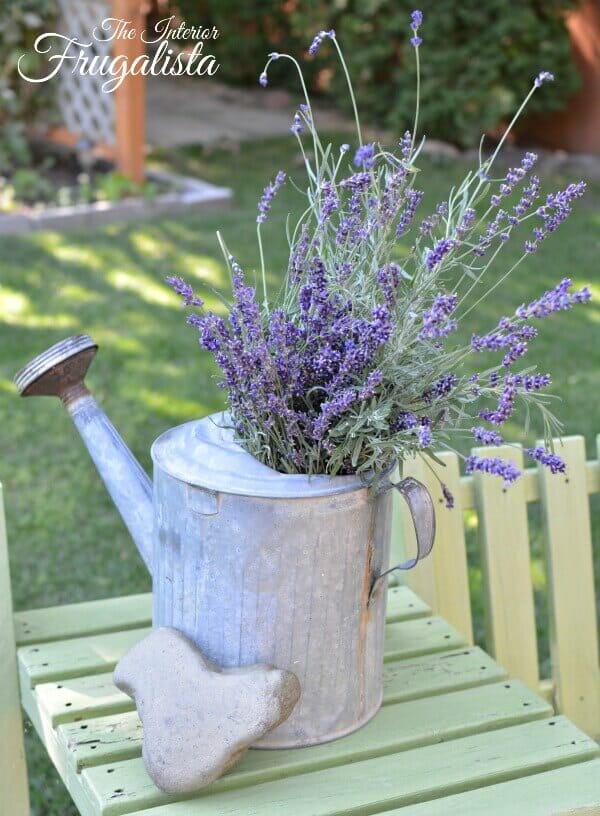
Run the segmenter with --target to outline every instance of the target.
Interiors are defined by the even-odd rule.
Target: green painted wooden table
[[[600,813],[600,748],[565,717],[555,716],[549,704],[520,682],[507,678],[505,671],[479,648],[467,646],[464,637],[442,619],[431,616],[431,610],[405,586],[389,589],[384,704],[379,714],[358,732],[335,742],[310,748],[274,751],[250,751],[232,771],[195,797],[181,802],[158,791],[146,774],[141,758],[141,726],[130,699],[112,685],[111,672],[121,655],[147,632],[150,622],[150,596],[143,595],[15,614],[22,703],[83,816],[255,816],[340,816],[385,813],[406,816],[492,815],[535,816],[575,812]]]

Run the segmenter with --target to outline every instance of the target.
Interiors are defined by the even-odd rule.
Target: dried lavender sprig
[[[485,445],[489,445],[498,446],[502,445],[504,441],[500,434],[493,430],[486,429],[480,426],[471,428],[471,432],[475,440]]]
[[[521,471],[517,467],[513,461],[505,461],[497,457],[481,458],[475,455],[472,455],[467,458],[465,472],[468,475],[477,472],[487,473],[501,477],[503,480],[505,488],[510,486],[521,475]]]
[[[566,465],[563,459],[559,455],[547,451],[542,445],[535,448],[525,448],[525,452],[532,458],[544,466],[549,468],[552,474],[562,473],[566,473]]]
[[[268,183],[264,190],[262,195],[258,203],[258,209],[259,213],[256,219],[258,224],[264,223],[271,208],[272,202],[280,188],[284,183],[286,178],[286,174],[284,171],[280,170],[273,181]]]
[[[178,276],[169,276],[164,280],[173,288],[176,293],[182,297],[182,306],[187,307],[191,305],[198,307],[203,307],[204,303],[202,299],[196,296],[191,286]]]
[[[411,14],[411,20],[410,27],[413,33],[413,36],[410,41],[413,46],[417,49],[422,43],[422,39],[417,34],[419,28],[422,24],[423,20],[423,16],[422,12],[418,10],[414,10]]]
[[[333,28],[329,31],[323,30],[317,33],[314,38],[307,52],[312,56],[313,56],[317,53],[324,39],[326,38],[335,39],[335,32]]]

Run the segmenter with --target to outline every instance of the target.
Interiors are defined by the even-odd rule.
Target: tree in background
[[[532,101],[531,112],[543,112],[561,109],[580,81],[573,59],[564,15],[577,4],[576,0],[446,0],[424,0],[418,4],[425,14],[427,42],[432,46],[422,64],[421,124],[430,137],[443,139],[463,147],[477,145],[482,131],[493,131],[511,114],[541,69],[553,72],[558,81]],[[304,53],[315,30],[334,28],[347,54],[352,54],[353,77],[366,121],[401,133],[410,123],[414,100],[414,86],[408,49],[407,20],[416,0],[288,0],[284,3],[260,0],[178,0],[172,5],[188,24],[217,26],[222,35],[213,48],[221,64],[220,78],[236,84],[254,84],[267,52],[280,49],[299,56]],[[343,107],[345,81],[330,51],[323,49],[306,67],[306,76],[312,87]],[[282,70],[282,83],[288,81]]]

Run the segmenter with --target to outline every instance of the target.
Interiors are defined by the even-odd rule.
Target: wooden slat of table
[[[455,648],[465,640],[440,618],[424,618],[431,610],[404,586],[389,590],[386,634],[385,707],[377,718],[352,736],[327,745],[294,751],[250,752],[235,770],[191,801],[171,803],[148,779],[140,759],[139,729],[131,701],[112,686],[110,671],[128,645],[144,635],[144,595],[130,601],[131,631],[120,598],[106,603],[94,624],[94,603],[77,605],[80,621],[76,628],[67,615],[55,614],[56,642],[51,627],[24,612],[22,624],[34,627],[44,642],[29,643],[19,650],[23,702],[83,816],[118,816],[143,811],[148,816],[239,816],[287,814],[297,799],[297,812],[319,816],[374,813],[402,805],[477,787],[567,764],[586,761],[598,753],[597,747],[562,717],[548,720],[549,706],[516,681],[499,682],[505,671],[478,648]],[[426,771],[433,760],[441,774],[430,777]],[[451,745],[430,743],[451,740]]]
[[[563,717],[557,717],[493,731],[493,739],[486,733],[454,740],[451,744],[441,743],[257,785],[205,794],[196,799],[157,806],[144,811],[134,811],[140,816],[244,816],[288,816],[293,812],[321,816],[362,816],[489,785],[600,756],[599,746]],[[128,790],[119,784],[114,786],[112,797],[101,812],[103,816],[119,816],[128,812]],[[97,768],[81,772],[82,782],[87,789],[90,776],[97,773]]]
[[[409,807],[387,812],[386,816],[522,816],[592,816],[598,816],[600,812],[600,760],[595,759],[551,771],[455,795]]]
[[[551,716],[552,708],[519,681],[490,685],[407,703],[391,705],[363,728],[344,739],[302,750],[250,751],[233,770],[211,786],[211,794],[224,790],[249,786],[386,755],[494,729],[502,728],[522,722]],[[114,763],[108,755],[102,766],[93,768],[86,775],[86,786],[95,800],[101,803],[100,813],[113,812],[115,789],[119,788],[126,792],[125,813],[157,805],[180,797],[166,797],[151,783],[140,757],[140,729],[138,721],[127,735],[139,758]],[[83,738],[96,739],[94,730]],[[89,723],[92,729],[98,723]],[[99,750],[103,743],[96,743]]]
[[[383,670],[384,686],[384,704],[406,701],[497,681],[506,676],[505,670],[477,646],[472,648],[386,663]],[[55,682],[36,685],[34,693],[36,706],[43,710],[47,722],[53,727],[78,720],[93,718],[130,711],[135,707],[132,700],[116,688],[112,681],[112,672],[98,675],[70,678]]]
[[[535,695],[523,696],[518,684],[505,683],[490,687],[481,685],[503,679],[504,671],[478,648],[467,651],[443,654],[444,661],[440,661],[440,656],[416,659],[387,665],[384,675],[384,706],[388,706],[385,717],[391,716],[389,709],[394,709],[401,727],[397,738],[401,738],[415,711],[424,716],[423,727],[438,729],[443,719],[431,714],[454,702],[467,709],[469,700],[473,704],[472,718],[482,716],[482,702],[486,700],[485,717],[494,722],[506,714],[506,708],[524,718],[540,716],[540,712],[551,713],[551,707]],[[107,716],[96,716],[89,704],[84,708],[86,723],[72,721],[81,719],[81,707],[75,717],[66,713],[65,704],[72,696],[64,686],[49,698],[55,704],[48,719],[54,727],[67,715],[71,720],[58,728],[59,740],[75,769],[79,771],[83,768],[140,756],[141,724],[130,699],[124,695],[122,702],[129,702],[129,710]],[[40,703],[46,714],[49,714],[44,697],[40,695]],[[305,752],[292,751],[296,759]],[[368,725],[360,733],[366,736]],[[50,685],[47,692],[52,692],[54,686]],[[515,689],[510,695],[506,689]],[[43,687],[37,686],[38,695]]]
[[[19,646],[49,642],[150,626],[151,622],[151,594],[142,594],[39,609],[14,613],[15,637]],[[388,591],[387,622],[394,622],[431,614],[431,609],[407,587],[397,587]]]
[[[151,622],[151,594],[143,594],[114,598],[18,612],[14,614],[15,635],[18,646],[61,640],[89,635],[149,626]]]
[[[124,653],[148,633],[150,629],[132,629],[128,630],[22,647],[18,650],[19,664],[22,679],[33,687],[39,684],[85,675],[99,674],[112,670]],[[431,617],[391,623],[386,626],[385,660],[391,661],[465,646],[465,638],[441,618]]]

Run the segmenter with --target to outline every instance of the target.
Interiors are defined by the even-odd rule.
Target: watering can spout
[[[15,376],[15,383],[22,396],[58,396],[71,416],[89,452],[147,567],[151,571],[153,523],[153,506],[151,481],[85,385],[84,378],[98,347],[88,335],[77,335],[61,341],[33,359]]]

